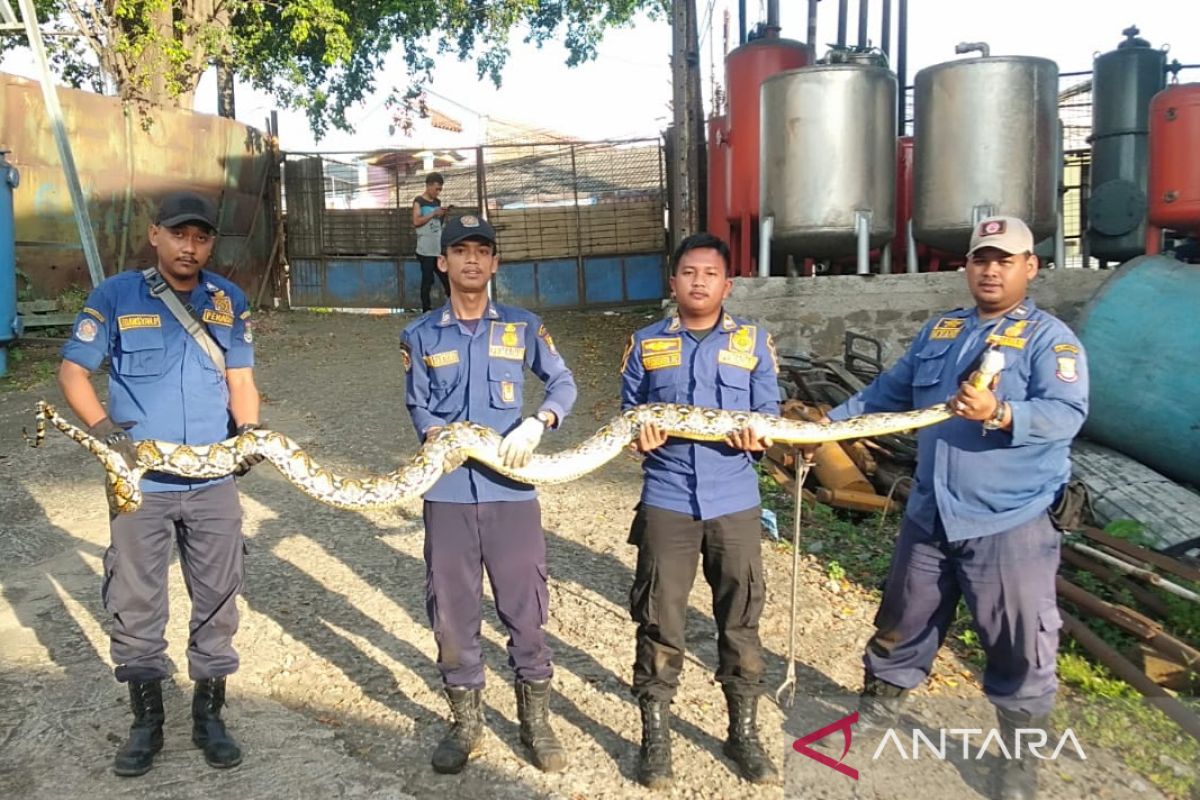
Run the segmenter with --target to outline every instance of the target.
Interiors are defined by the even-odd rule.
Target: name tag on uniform
[[[1017,349],[1024,349],[1032,330],[1037,325],[1036,321],[1024,320],[1019,320],[1007,326],[1002,332],[990,334],[985,341],[989,344]]]
[[[229,314],[221,313],[212,309],[205,309],[202,316],[203,321],[207,323],[211,323],[224,326],[232,326],[233,322],[233,314]]]
[[[490,325],[489,334],[489,357],[523,361],[525,356],[525,329],[526,323],[521,323],[492,321]]]
[[[945,340],[954,339],[961,333],[965,320],[957,318],[940,318],[930,333],[930,339],[935,340]]]
[[[159,314],[144,314],[142,315],[123,315],[118,317],[119,330],[127,330],[143,328],[158,328],[162,326]]]
[[[424,356],[423,361],[429,367],[433,368],[451,365],[459,363],[460,359],[458,350],[451,350]]]
[[[749,370],[753,370],[757,365],[759,358],[751,354],[741,353],[724,350],[718,351],[718,360],[720,364],[726,364]]]
[[[644,370],[650,371],[682,365],[682,341],[680,337],[666,337],[664,338],[654,338],[643,340],[640,345],[640,354]]]

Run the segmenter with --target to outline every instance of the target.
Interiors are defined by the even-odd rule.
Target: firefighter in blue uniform
[[[234,284],[205,269],[215,245],[217,210],[210,200],[188,191],[165,196],[148,237],[157,254],[157,269],[126,272],[105,280],[91,293],[64,349],[58,380],[68,404],[94,435],[134,464],[136,440],[151,439],[198,445],[219,441],[259,423],[259,395],[253,377],[252,335],[246,298]],[[168,620],[167,576],[173,541],[179,546],[181,566],[192,604],[187,653],[190,678],[194,681],[193,738],[212,767],[236,767],[243,755],[221,720],[226,678],[239,667],[232,641],[238,626],[237,598],[243,583],[242,510],[233,478],[199,481],[150,472],[140,481],[145,500],[136,512],[111,517],[111,545],[104,555],[103,603],[112,614],[111,651],[117,680],[128,684],[134,720],[129,737],[114,758],[115,774],[126,776],[145,774],[162,745],[164,715],[160,682],[167,676],[165,628]],[[193,315],[191,323],[219,346],[225,365],[221,368],[175,316],[161,296],[171,291]],[[107,411],[99,400],[89,376],[106,358],[111,360]]]
[[[758,737],[756,718],[763,668],[758,626],[765,599],[761,554],[760,499],[754,461],[770,443],[748,428],[731,435],[726,443],[669,439],[656,425],[641,429],[635,448],[645,454],[643,489],[628,541],[638,547],[636,575],[630,594],[631,617],[638,624],[632,686],[643,720],[637,779],[650,788],[664,788],[673,782],[668,708],[677,689],[685,650],[685,616],[699,556],[703,557],[703,573],[713,592],[713,613],[718,629],[718,680],[728,703],[729,725],[724,753],[735,761],[743,778],[756,783],[774,783],[779,777]],[[718,238],[704,232],[684,239],[674,256],[671,288],[678,305],[678,315],[639,330],[631,337],[622,365],[622,407],[662,402],[778,414],[777,364],[773,344],[766,329],[724,312],[723,303],[731,288],[728,246]]]
[[[1047,514],[1070,476],[1069,445],[1085,420],[1088,404],[1088,379],[1084,348],[1063,322],[1038,308],[1025,293],[1038,268],[1032,233],[1020,218],[996,217],[981,220],[973,230],[965,273],[976,307],[955,310],[929,321],[900,360],[862,391],[828,413],[832,421],[870,412],[907,410],[948,400],[957,418],[920,431],[916,477],[876,620],[877,630],[866,647],[864,685],[859,717],[867,731],[878,732],[894,725],[905,693],[925,680],[962,596],[966,599],[987,658],[983,689],[996,707],[1001,731],[1011,747],[1016,729],[1044,728],[1056,694],[1055,664],[1061,620],[1056,605],[1055,580],[1060,554],[1060,535]],[[1007,759],[999,773],[998,795],[1006,800],[1036,797],[1036,758]],[[989,347],[1001,351],[1006,365],[991,388],[979,389],[964,381]]]
[[[481,742],[483,722],[481,700],[484,677],[480,643],[482,573],[487,570],[498,614],[509,633],[509,661],[514,670],[520,737],[539,769],[556,772],[566,766],[566,755],[548,722],[553,659],[542,629],[548,618],[546,547],[535,489],[470,462],[441,478],[425,495],[424,508],[427,609],[438,645],[438,663],[454,722],[432,756],[433,769],[442,773],[459,773]],[[406,403],[419,439],[423,441],[447,423],[467,420],[491,427],[504,435],[499,453],[508,465],[524,466],[547,428],[557,428],[572,408],[577,394],[574,378],[536,314],[489,301],[486,286],[499,265],[495,232],[488,222],[470,214],[450,220],[443,229],[439,268],[447,273],[451,289],[450,302],[412,322],[403,332],[401,346],[406,378]],[[535,415],[521,418],[526,392],[526,367],[545,383],[545,396]]]

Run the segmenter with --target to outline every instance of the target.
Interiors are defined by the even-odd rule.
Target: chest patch
[[[645,339],[640,344],[640,355],[644,370],[649,371],[670,367],[680,366],[682,362],[682,341],[680,337],[662,337]]]
[[[428,367],[435,368],[457,364],[460,360],[460,356],[458,350],[451,350],[423,356],[423,361]]]
[[[957,338],[964,326],[964,320],[959,318],[941,318],[937,322],[931,332],[930,339],[935,340],[951,340]]]
[[[161,328],[161,320],[159,314],[140,314],[138,315],[123,315],[118,317],[118,323],[119,329],[123,331],[142,328]]]
[[[523,361],[525,356],[525,349],[524,345],[526,322],[506,322],[494,321],[489,324],[489,357]]]

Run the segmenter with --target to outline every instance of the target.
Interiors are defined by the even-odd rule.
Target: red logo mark
[[[851,726],[857,722],[860,714],[856,711],[849,715],[822,728],[806,735],[793,743],[793,749],[800,753],[857,781],[860,773],[855,769],[846,764],[842,763],[850,748],[852,735]],[[822,739],[840,728],[844,738],[843,752],[837,760],[824,753],[812,749],[808,745]]]

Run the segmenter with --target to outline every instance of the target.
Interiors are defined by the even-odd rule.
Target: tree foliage
[[[200,77],[212,64],[223,63],[241,79],[269,93],[285,107],[305,110],[318,136],[332,127],[347,129],[346,111],[379,88],[387,88],[393,101],[411,103],[431,77],[435,55],[448,53],[475,63],[480,78],[490,78],[498,87],[514,33],[539,46],[561,37],[569,67],[593,59],[605,30],[631,24],[639,12],[661,15],[670,0],[174,0],[34,0],[43,29],[79,31],[84,35],[46,37],[53,69],[70,85],[102,92],[107,87],[138,106],[190,106]],[[400,47],[407,68],[404,76],[381,75],[386,58]],[[0,37],[0,48],[28,45],[24,36]]]

